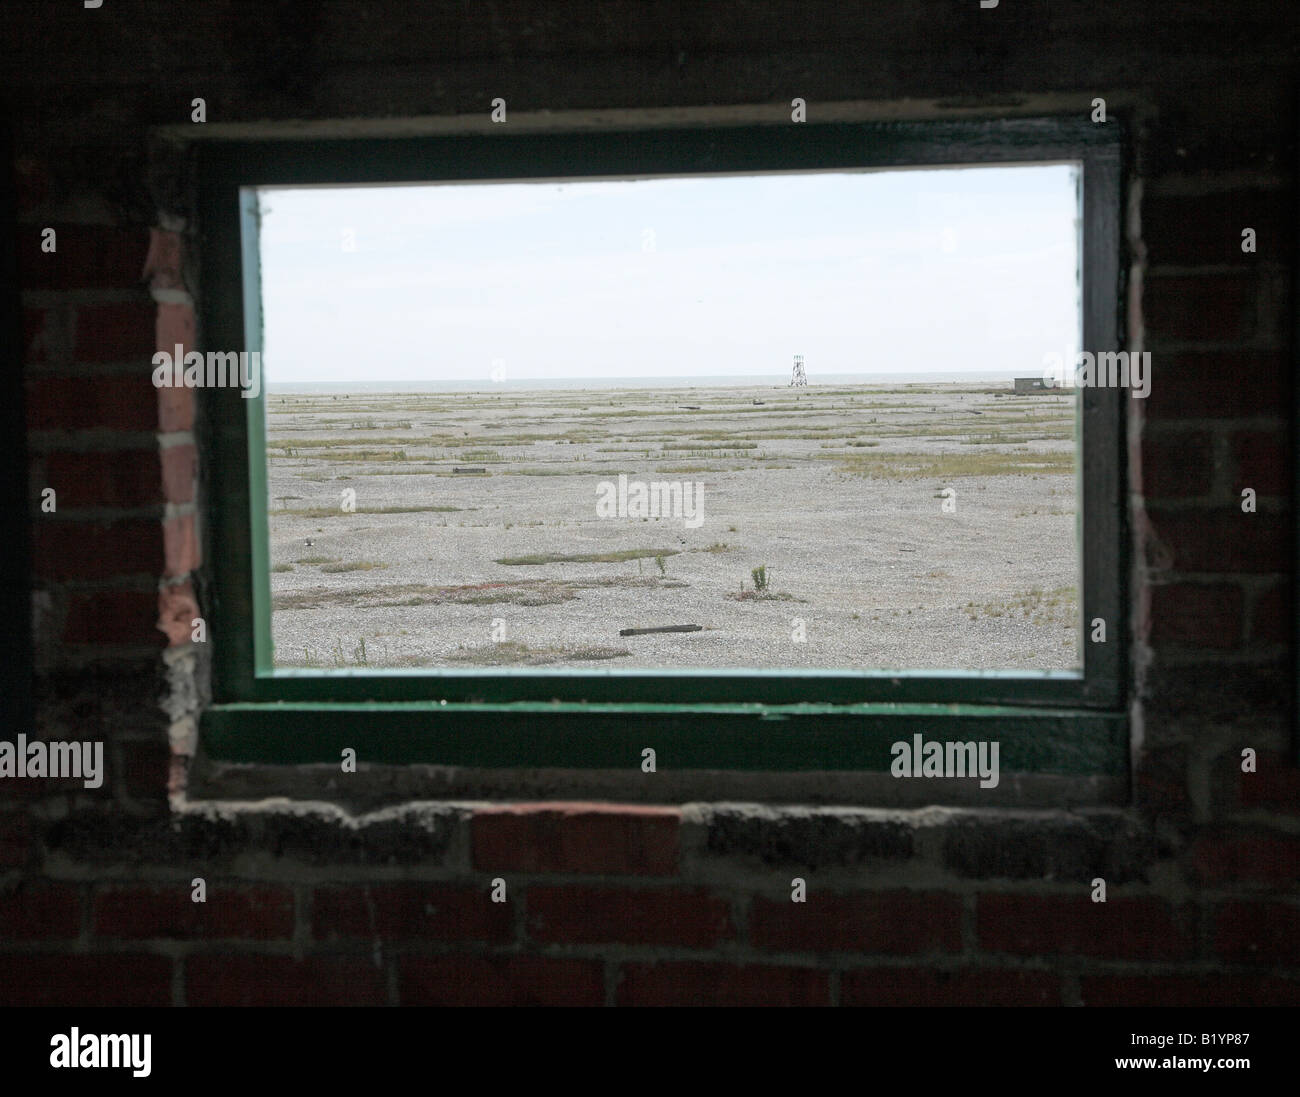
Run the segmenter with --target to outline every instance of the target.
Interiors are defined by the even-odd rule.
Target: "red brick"
[[[569,872],[614,875],[670,875],[678,871],[680,810],[672,808],[591,804],[525,804],[477,809],[473,816],[471,830],[474,864],[482,870],[539,873]]]
[[[650,945],[677,945],[685,947],[710,947],[735,936],[727,902],[702,890],[668,889],[645,889],[631,890],[612,888],[531,886],[526,893],[527,933],[535,941],[556,943],[611,942]]]
[[[37,882],[16,887],[0,894],[0,937],[19,940],[73,938],[79,934],[81,922],[81,900],[77,888],[62,885]]]
[[[160,640],[156,626],[157,595],[152,592],[122,591],[113,590],[70,595],[64,637],[69,644],[159,644]]]
[[[193,388],[179,387],[162,387],[157,389],[157,414],[158,430],[165,433],[189,430],[194,426],[195,404],[195,394]]]
[[[1155,353],[1152,360],[1153,383],[1150,394],[1143,402],[1143,415],[1152,420],[1195,418],[1219,419],[1248,418],[1277,414],[1288,405],[1291,389],[1289,360],[1283,353],[1274,351],[1219,351],[1169,354]]]
[[[312,956],[301,959],[285,956],[196,954],[185,960],[185,1002],[191,1006],[370,1006],[387,1004],[385,973],[368,959],[349,957],[326,957]]]
[[[531,955],[470,955],[450,954],[434,956],[403,956],[400,962],[400,997],[403,1005],[488,1006],[540,1005],[547,1006],[601,1006],[605,999],[603,965],[595,960],[544,957]]]
[[[827,972],[812,969],[763,965],[736,965],[702,962],[626,963],[621,970],[617,998],[619,1005],[648,1006],[823,1006],[830,1004],[829,979]]]
[[[163,494],[167,502],[176,503],[184,503],[194,501],[194,486],[197,470],[197,451],[194,445],[175,445],[161,449],[162,480]]]
[[[194,622],[200,615],[192,586],[189,582],[166,585],[159,590],[157,597],[157,619],[155,627],[166,635],[170,648],[193,642],[194,632]]]
[[[804,904],[784,899],[755,898],[749,917],[751,943],[759,947],[799,952],[848,952],[912,954],[934,951],[954,952],[960,949],[960,904],[956,896],[937,892],[899,891],[842,895],[819,892],[812,887]]]
[[[193,571],[202,563],[194,514],[184,514],[166,520],[163,524],[165,571],[166,577],[181,577]]]
[[[1294,627],[1294,622],[1291,587],[1289,582],[1281,582],[1256,592],[1250,613],[1248,640],[1259,643],[1287,643],[1291,641]]]
[[[1300,965],[1300,907],[1276,903],[1231,902],[1221,905],[1215,913],[1214,950],[1218,958],[1249,963]]]
[[[182,268],[182,241],[179,233],[155,227],[150,229],[148,249],[142,275],[154,289],[183,289]]]
[[[1149,273],[1144,281],[1143,310],[1146,331],[1153,349],[1162,343],[1201,341],[1225,342],[1249,337],[1253,330],[1255,311],[1255,297],[1259,290],[1258,279],[1244,275],[1219,275],[1165,276]]]
[[[19,211],[25,215],[34,214],[38,207],[45,203],[49,195],[51,179],[47,162],[30,155],[21,155],[14,158],[14,181]]]
[[[121,744],[126,792],[133,797],[147,799],[164,800],[167,796],[167,784],[171,755],[170,745],[166,742],[127,740]]]
[[[19,239],[19,271],[21,284],[28,289],[130,288],[139,285],[148,238],[143,228],[120,228],[107,226],[56,223],[45,226],[24,228]],[[42,232],[47,227],[54,228],[56,249],[53,253],[42,251]]]
[[[1204,838],[1196,842],[1191,851],[1188,867],[1193,878],[1204,884],[1218,884],[1226,882],[1248,882],[1282,884],[1300,882],[1300,838],[1282,835],[1246,834],[1225,838]]]
[[[435,941],[475,940],[496,943],[508,942],[512,936],[513,902],[496,903],[491,900],[489,888],[432,884],[393,884],[316,889],[313,901],[313,935],[317,940],[342,938],[423,939]]]
[[[1061,1006],[1060,976],[1047,972],[991,969],[966,969],[954,971],[936,971],[908,968],[877,968],[846,972],[842,978],[840,1004],[854,1006]]]
[[[55,489],[59,509],[84,506],[125,507],[151,504],[161,501],[160,466],[158,452],[152,449],[86,453],[52,453],[46,459],[46,485]]]
[[[41,377],[28,381],[26,415],[29,428],[33,430],[65,430],[156,431],[158,416],[156,392],[148,376],[142,370],[140,374],[85,377]]]
[[[51,363],[68,364],[71,359],[71,322],[72,314],[70,308],[52,309],[37,309],[28,307],[23,309],[23,359],[25,363],[40,365]]]
[[[1145,196],[1142,205],[1142,235],[1148,250],[1148,263],[1155,265],[1253,265],[1263,262],[1276,262],[1293,254],[1294,228],[1285,189],[1269,190],[1243,190],[1193,195]],[[1242,229],[1253,228],[1256,233],[1256,253],[1242,252]]]
[[[1284,516],[1263,513],[1244,513],[1239,508],[1164,512],[1148,506],[1148,515],[1156,535],[1172,553],[1174,570],[1187,572],[1238,573],[1284,572],[1288,570],[1289,531]]]
[[[195,314],[192,305],[164,303],[158,305],[155,323],[155,336],[156,350],[166,352],[175,364],[177,344],[181,346],[183,354],[195,349],[196,333]]]
[[[33,838],[27,814],[19,811],[11,811],[0,814],[0,869],[22,866],[27,860]]]
[[[112,953],[106,954],[56,954],[0,953],[0,1004],[15,1006],[166,1006],[172,1003],[172,961],[168,957],[149,954]]]
[[[1034,956],[1077,955],[1124,959],[1170,960],[1190,956],[1193,939],[1186,918],[1177,919],[1168,903],[1150,898],[1111,898],[1104,902],[1092,902],[1090,895],[1068,896],[1009,894],[985,894],[978,897],[976,912],[977,932],[981,950]]]
[[[1239,496],[1242,489],[1253,488],[1259,496],[1289,496],[1291,489],[1291,455],[1287,447],[1285,433],[1278,431],[1244,431],[1234,433],[1231,440],[1231,448],[1235,466],[1235,472],[1232,486],[1234,494]]]
[[[1208,432],[1196,431],[1174,434],[1146,432],[1142,440],[1141,489],[1146,498],[1186,497],[1210,494],[1213,488],[1214,465],[1212,440]]]
[[[1145,747],[1137,758],[1134,784],[1135,798],[1146,814],[1191,816],[1192,808],[1188,787],[1188,763],[1186,747],[1180,745],[1156,749]]]
[[[1270,977],[1239,976],[1215,973],[1200,975],[1112,975],[1084,976],[1081,980],[1081,995],[1084,1005],[1151,1007],[1176,1006],[1271,1006],[1300,1005],[1300,982]]]
[[[151,358],[155,350],[155,306],[151,299],[133,303],[78,307],[74,343],[74,356],[77,361],[99,363]]]
[[[94,580],[119,576],[143,574],[156,577],[163,568],[163,539],[160,524],[155,521],[133,519],[110,523],[73,522],[46,519],[36,522],[33,549],[33,570],[38,577],[51,580],[81,579]]]
[[[1255,758],[1256,772],[1239,774],[1240,802],[1246,807],[1293,815],[1300,814],[1300,770],[1291,756],[1278,752],[1258,750]],[[1239,761],[1235,768],[1240,769]]]
[[[235,887],[208,880],[206,903],[192,902],[190,881],[184,879],[165,886],[112,886],[100,891],[93,899],[92,932],[98,937],[136,939],[171,938],[232,938],[280,939],[292,936],[294,924],[294,903],[291,889],[274,886]]]
[[[1180,583],[1152,586],[1151,626],[1150,643],[1157,648],[1173,644],[1187,644],[1205,648],[1230,649],[1240,646],[1242,631],[1243,592],[1239,586],[1227,584],[1205,584]]]

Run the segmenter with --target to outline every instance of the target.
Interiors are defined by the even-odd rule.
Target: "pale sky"
[[[1071,164],[1008,167],[426,186],[264,189],[260,193],[265,378],[270,383],[376,381],[492,381],[494,366],[510,383],[559,378],[789,376],[793,354],[804,354],[810,379],[834,373],[1007,372],[1040,377],[1049,351],[1072,361],[1079,345],[1077,167]]]

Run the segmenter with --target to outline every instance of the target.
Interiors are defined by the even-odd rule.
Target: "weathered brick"
[[[685,947],[711,947],[735,935],[726,900],[705,891],[674,888],[662,889],[628,889],[573,886],[547,887],[534,885],[527,889],[527,933],[535,941],[553,943],[614,942],[644,945],[677,945]]]
[[[190,955],[185,961],[185,998],[189,1006],[362,1006],[387,1004],[386,985],[384,971],[368,958],[311,956],[300,959],[284,956],[204,954]]]
[[[166,585],[160,589],[157,596],[157,620],[154,627],[165,634],[169,645],[174,647],[192,642],[194,634],[194,620],[201,617],[191,582]]]
[[[1289,581],[1281,581],[1256,592],[1253,598],[1249,615],[1249,626],[1247,639],[1253,642],[1266,644],[1287,643],[1292,639],[1295,618],[1292,600],[1292,588]]]
[[[937,892],[903,891],[848,894],[825,893],[811,887],[804,903],[758,897],[753,901],[749,918],[750,940],[756,947],[797,952],[844,952],[912,954],[936,951],[954,952],[960,949],[960,905],[956,896]]]
[[[73,938],[79,934],[81,922],[81,900],[78,890],[71,886],[41,882],[29,882],[0,893],[0,937],[19,940]]]
[[[116,375],[81,377],[40,377],[29,380],[26,395],[26,419],[31,430],[70,430],[153,431],[157,429],[157,401],[154,388],[142,370],[140,375]]]
[[[19,275],[23,286],[42,289],[127,288],[139,285],[148,237],[142,228],[54,223],[46,226],[24,228],[19,237]],[[55,252],[43,251],[45,227],[55,230]]]
[[[183,289],[182,269],[182,241],[179,233],[154,227],[149,230],[147,253],[145,257],[142,278],[147,279],[152,289]]]
[[[496,943],[506,943],[512,936],[513,902],[493,903],[489,888],[440,884],[394,884],[320,888],[313,893],[313,936],[320,941],[339,938],[425,939],[435,941],[473,940]]]
[[[0,869],[19,867],[27,861],[33,837],[27,813],[20,811],[6,811],[0,814]]]
[[[155,348],[155,306],[151,300],[145,298],[136,303],[89,306],[79,306],[77,310],[74,347],[74,357],[81,362],[97,363],[151,358]]]
[[[1252,488],[1258,496],[1289,496],[1291,489],[1291,457],[1285,434],[1280,431],[1242,431],[1232,434],[1231,449],[1234,463],[1233,492],[1238,495],[1245,488]]]
[[[1141,485],[1143,494],[1148,498],[1172,498],[1207,495],[1213,490],[1214,465],[1212,437],[1204,430],[1172,434],[1147,432],[1142,439]]]
[[[1093,902],[1090,895],[1070,896],[989,893],[978,896],[976,910],[977,935],[981,950],[1032,956],[1074,955],[1137,960],[1173,960],[1190,956],[1192,948],[1192,935],[1187,916],[1177,917],[1168,903],[1154,898],[1109,897],[1106,902]]]
[[[194,500],[194,490],[197,471],[197,451],[194,445],[173,445],[161,450],[162,491],[165,501],[176,504],[190,502]]]
[[[77,522],[46,519],[36,523],[33,541],[33,570],[38,577],[51,580],[77,579],[84,581],[139,574],[157,576],[163,568],[163,539],[160,524],[155,521],[132,519],[115,522]]]
[[[678,869],[680,811],[672,808],[586,804],[524,804],[477,809],[470,824],[474,866],[485,871],[509,871],[534,873],[563,872],[614,875],[671,875]]]
[[[1084,975],[1080,981],[1083,1005],[1147,1007],[1188,1006],[1216,1007],[1223,1006],[1273,1006],[1300,1005],[1300,981],[1263,976],[1241,976],[1216,972],[1208,974],[1170,975]]]
[[[1197,841],[1190,851],[1188,868],[1193,879],[1203,884],[1214,885],[1230,882],[1246,882],[1285,885],[1300,881],[1300,838],[1278,834],[1249,833],[1227,836],[1206,836]]]
[[[1299,965],[1300,961],[1300,907],[1277,902],[1234,902],[1220,904],[1214,914],[1214,951],[1218,958],[1246,963]]]
[[[166,956],[123,953],[93,954],[0,953],[0,1004],[12,1006],[164,1006],[172,1003],[172,960]]]
[[[160,640],[155,623],[158,596],[152,592],[107,590],[90,593],[76,593],[69,596],[64,638],[69,644],[158,644]]]
[[[1274,351],[1153,352],[1151,393],[1142,403],[1144,416],[1153,420],[1258,418],[1262,413],[1277,414],[1277,409],[1286,407],[1291,393],[1289,361],[1283,353]]]
[[[1061,1006],[1061,981],[1059,975],[1046,972],[997,969],[962,969],[950,971],[889,967],[848,971],[841,977],[841,1005],[857,1006]]]
[[[403,1005],[472,1006],[505,1006],[528,1005],[561,1006],[594,1006],[604,1004],[605,995],[602,963],[594,960],[544,957],[532,955],[477,955],[447,954],[432,956],[406,955],[400,958],[400,997]]]
[[[188,304],[163,303],[158,305],[155,326],[156,350],[165,352],[171,356],[175,365],[176,345],[182,346],[182,353],[187,353],[195,348],[196,332],[196,321],[193,307]]]
[[[1240,772],[1240,759],[1233,759],[1233,769],[1238,775],[1241,804],[1248,808],[1272,811],[1292,815],[1300,814],[1300,770],[1293,757],[1279,752],[1256,749],[1255,773]]]
[[[1142,205],[1142,233],[1151,265],[1230,265],[1251,266],[1288,259],[1294,252],[1294,219],[1285,189],[1263,190],[1250,189],[1186,195],[1145,195]],[[1256,252],[1242,252],[1242,230],[1253,227],[1256,234]]]
[[[125,790],[129,796],[145,799],[166,800],[168,773],[171,760],[171,748],[165,740],[156,741],[128,740],[121,744]]]
[[[1244,513],[1238,508],[1227,508],[1181,511],[1164,511],[1148,506],[1148,514],[1159,538],[1172,554],[1174,570],[1186,572],[1239,573],[1283,572],[1289,569],[1289,531],[1283,516],[1265,513]]]
[[[132,939],[175,938],[227,938],[282,939],[292,936],[294,921],[293,891],[285,887],[265,885],[249,886],[207,881],[206,903],[193,903],[188,879],[163,886],[109,885],[95,894],[92,905],[92,933],[98,937]]]
[[[828,972],[813,969],[765,965],[738,965],[708,962],[625,963],[620,970],[617,1000],[620,1005],[647,1006],[821,1006],[830,1005]]]
[[[1150,643],[1157,648],[1172,644],[1188,644],[1206,648],[1231,649],[1241,645],[1244,594],[1240,587],[1232,584],[1211,584],[1177,583],[1152,586]]]
[[[1246,275],[1213,275],[1163,276],[1149,273],[1144,284],[1143,309],[1146,327],[1153,349],[1164,343],[1202,341],[1225,342],[1249,337],[1253,330],[1255,313],[1254,296],[1258,289],[1258,281]]]
[[[162,526],[165,562],[165,575],[169,577],[180,577],[194,571],[202,561],[196,526],[195,514],[182,514],[166,520]]]
[[[91,506],[104,507],[132,507],[161,502],[160,467],[157,451],[150,449],[101,452],[52,453],[46,459],[47,486],[56,489],[58,508]]]
[[[195,390],[187,387],[171,387],[165,386],[157,389],[157,418],[158,430],[162,432],[176,432],[190,430],[194,427],[195,407]]]

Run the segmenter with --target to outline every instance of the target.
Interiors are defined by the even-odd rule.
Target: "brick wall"
[[[1296,228],[1296,21],[1275,2],[1185,2],[1175,24],[1134,4],[917,2],[880,9],[827,2],[687,6],[612,0],[593,18],[564,3],[505,3],[494,21],[467,3],[416,13],[399,4],[205,5],[181,16],[171,4],[108,2],[100,9],[13,2],[0,15],[0,59],[15,150],[38,704],[35,735],[107,741],[111,776],[96,792],[33,781],[0,785],[0,1000],[17,1003],[658,1002],[1115,1004],[1300,1002],[1300,778],[1290,744],[1292,315]],[[919,114],[1084,111],[1098,94],[1132,127],[1130,335],[1154,355],[1152,396],[1136,402],[1129,448],[1135,535],[1134,793],[1130,809],[1015,813],[823,811],[698,804],[675,806],[421,804],[356,818],[314,807],[172,812],[192,742],[169,728],[167,669],[188,647],[199,539],[192,401],[150,384],[151,351],[195,339],[181,251],[200,246],[184,202],[149,180],[151,127],[188,125],[191,98],[205,96],[210,124],[485,113],[496,94],[516,113],[789,102],[904,101]],[[1109,882],[1105,906],[1087,897],[1095,876]],[[207,904],[189,902],[192,878],[206,879]],[[806,880],[808,903],[790,903],[792,878]],[[39,511],[43,488],[57,490],[56,513]],[[1256,229],[1257,252],[1241,252],[1242,229]],[[1242,513],[1241,489],[1257,492],[1257,511]],[[1240,770],[1245,747],[1258,752],[1256,773]],[[57,230],[56,253],[40,250],[45,227]],[[506,880],[506,902],[489,899],[495,877]]]

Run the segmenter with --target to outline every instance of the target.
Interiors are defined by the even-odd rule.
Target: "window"
[[[726,203],[779,179],[792,197],[861,184],[879,169],[954,166],[1072,172],[1080,181],[1081,346],[1091,352],[1119,350],[1119,152],[1111,129],[1055,119],[989,123],[843,124],[372,140],[240,142],[203,149],[202,308],[205,349],[267,353],[269,391],[248,399],[232,388],[206,390],[213,702],[202,718],[208,755],[235,761],[334,762],[346,746],[370,760],[484,767],[623,768],[636,765],[647,742],[675,769],[781,771],[887,771],[891,744],[903,736],[1000,740],[1003,772],[1120,775],[1128,763],[1124,716],[1125,612],[1123,389],[1081,386],[1070,399],[1077,403],[1078,643],[1066,665],[975,666],[951,671],[907,663],[901,670],[853,665],[848,655],[815,665],[782,666],[778,657],[693,665],[687,660],[618,660],[578,647],[581,658],[543,665],[484,665],[471,659],[383,660],[348,643],[331,662],[324,650],[287,658],[287,633],[273,649],[273,563],[286,571],[311,555],[310,501],[295,509],[292,490],[276,485],[277,459],[299,457],[278,430],[296,410],[274,386],[279,315],[271,315],[273,263],[263,245],[286,201],[311,186],[438,184],[466,195],[519,193],[544,180],[572,195],[594,195],[607,180],[637,179],[643,191],[701,194],[700,182],[732,180]],[[789,397],[817,401],[824,391],[814,386],[762,395],[729,389],[725,407],[710,389],[693,398],[673,390],[684,438],[674,440],[653,406],[618,404],[604,414],[649,421],[670,443],[659,468],[704,461],[710,475],[728,471],[711,458],[718,444],[755,442],[725,427],[726,419],[777,422],[776,435],[798,434]],[[606,555],[636,561],[651,586],[670,579],[676,557],[726,544],[720,531],[706,543],[597,545]],[[450,479],[500,456],[472,411],[461,434],[474,444],[419,452]],[[520,420],[559,413],[553,397],[548,409],[511,402],[515,440],[551,444],[553,432],[538,428],[529,439]],[[367,411],[324,416],[337,430],[372,436]],[[853,441],[839,421],[804,429],[807,443]],[[577,422],[582,466],[596,468],[597,442],[588,420]],[[768,593],[757,556],[737,569],[752,597]],[[850,493],[854,468],[870,467],[874,454],[846,452],[837,454]],[[382,412],[373,432],[380,462],[395,458]],[[530,568],[533,555],[504,546],[494,565]],[[818,548],[815,506],[803,522],[809,552]],[[632,430],[616,434],[613,445],[633,449],[645,439]],[[322,413],[320,399],[299,395],[298,413]],[[473,499],[490,503],[490,477],[475,481]],[[504,585],[510,597],[539,587],[513,580]],[[302,536],[302,557],[275,554]],[[307,431],[305,439],[328,448],[331,438]],[[469,588],[479,576],[466,574],[451,586]],[[850,407],[856,390],[841,389],[839,398]],[[1066,400],[1051,392],[1021,399]],[[442,401],[439,422],[455,422]]]

